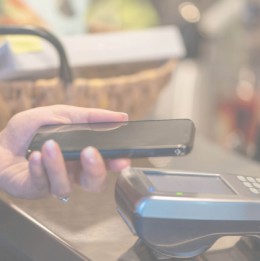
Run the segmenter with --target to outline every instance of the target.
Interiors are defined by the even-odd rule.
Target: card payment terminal
[[[149,247],[159,254],[168,257],[173,257],[184,258],[196,256],[204,252],[213,245],[215,241],[221,237],[230,235],[245,236],[260,236],[260,178],[249,176],[238,176],[231,174],[216,174],[185,172],[168,170],[137,168],[129,168],[122,172],[117,181],[115,194],[118,211],[133,233],[138,235],[141,240]]]

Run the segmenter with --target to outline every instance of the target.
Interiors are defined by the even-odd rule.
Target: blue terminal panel
[[[153,172],[145,171],[146,176],[151,183],[154,188],[154,192],[169,193],[177,193],[180,197],[183,193],[206,194],[210,194],[233,195],[237,195],[223,180],[220,176],[214,175],[190,175],[186,174],[186,175],[180,174],[182,175],[174,174],[164,174],[161,172]]]

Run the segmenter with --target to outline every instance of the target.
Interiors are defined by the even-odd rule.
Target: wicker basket
[[[125,112],[129,113],[131,119],[137,119],[142,117],[150,110],[162,88],[167,84],[176,65],[176,60],[168,60],[155,68],[145,69],[125,75],[104,77],[100,78],[77,78],[71,81],[64,80],[67,68],[60,73],[60,77],[50,79],[30,80],[22,80],[16,81],[0,82],[0,128],[3,128],[12,115],[18,112],[35,107],[57,104],[67,104],[85,107],[92,107],[108,109]],[[64,67],[64,57],[60,59]]]

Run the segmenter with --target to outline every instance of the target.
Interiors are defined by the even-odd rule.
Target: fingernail
[[[127,113],[121,113],[122,117],[123,117],[123,121],[128,121],[129,117]]]
[[[54,140],[49,140],[45,142],[44,146],[49,157],[50,157],[54,158],[56,155],[55,147],[55,143]]]
[[[41,153],[38,151],[36,151],[32,153],[30,157],[34,163],[39,163],[41,159]]]
[[[83,150],[83,152],[82,152],[84,157],[91,163],[94,164],[97,162],[97,158],[95,149],[94,148],[90,146]]]

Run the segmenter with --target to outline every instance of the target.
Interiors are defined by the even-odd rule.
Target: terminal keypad
[[[260,194],[260,178],[250,177],[251,176],[246,177],[248,176],[237,176],[238,180],[252,193],[256,195]]]

